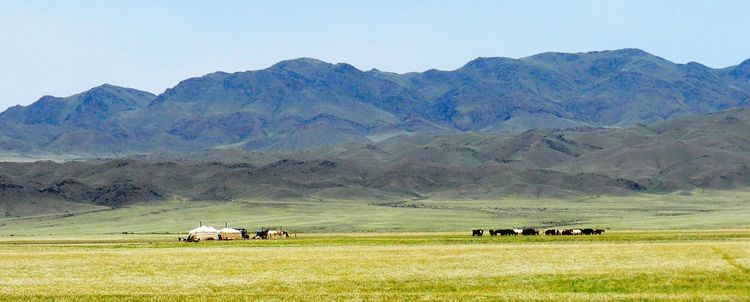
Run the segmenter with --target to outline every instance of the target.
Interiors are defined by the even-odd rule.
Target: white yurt
[[[189,232],[188,238],[196,241],[207,240],[219,240],[219,230],[209,226],[201,226],[194,229]]]
[[[220,239],[223,240],[233,240],[242,239],[242,236],[241,231],[231,228],[226,227],[219,230]]]

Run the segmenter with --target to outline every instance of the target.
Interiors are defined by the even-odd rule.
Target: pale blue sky
[[[546,51],[574,52],[632,47],[640,48],[678,63],[697,61],[712,67],[733,66],[750,57],[750,1],[454,1],[266,1],[22,1],[0,0],[0,110],[15,104],[29,104],[43,95],[67,96],[106,83],[161,93],[181,80],[219,70],[231,72],[265,68],[280,60],[301,57],[312,57],[335,63],[346,62],[364,70],[373,68],[397,72],[422,71],[432,68],[452,70],[479,56],[523,57]]]

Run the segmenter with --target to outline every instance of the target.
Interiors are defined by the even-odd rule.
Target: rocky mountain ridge
[[[750,60],[725,69],[713,69],[697,63],[677,64],[637,49],[581,53],[544,53],[520,59],[500,58],[478,58],[453,71],[430,70],[419,73],[396,74],[374,70],[363,71],[345,63],[333,64],[307,58],[283,61],[263,70],[232,73],[218,72],[186,80],[158,95],[107,84],[68,98],[44,97],[30,106],[15,106],[0,114],[0,152],[12,154],[71,154],[83,156],[118,156],[126,154],[168,151],[191,152],[214,148],[243,148],[249,150],[295,150],[352,143],[367,144],[400,134],[481,132],[520,132],[532,129],[591,127],[620,127],[652,123],[684,116],[699,115],[750,105]]]

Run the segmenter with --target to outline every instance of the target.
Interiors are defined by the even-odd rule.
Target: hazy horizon
[[[0,51],[0,88],[4,92],[0,102],[0,111],[17,104],[28,105],[44,95],[69,96],[105,83],[139,89],[158,94],[184,79],[218,71],[232,72],[262,69],[282,60],[310,57],[332,63],[345,62],[363,70],[373,69],[402,73],[433,69],[452,70],[477,57],[503,57],[520,58],[544,52],[582,52],[628,48],[638,48],[677,63],[697,62],[717,69],[735,65],[750,57],[750,21],[743,17],[750,13],[750,5],[741,1],[690,2],[684,1],[607,3],[584,1],[571,3],[519,2],[510,3],[476,2],[468,4],[424,2],[384,2],[332,3],[320,2],[246,3],[158,2],[136,1],[124,3],[85,1],[57,3],[29,1],[22,3],[0,3],[0,26],[10,29],[0,33],[5,45]]]

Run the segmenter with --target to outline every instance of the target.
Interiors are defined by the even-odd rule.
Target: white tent
[[[194,229],[189,232],[188,238],[196,241],[205,240],[219,240],[219,230],[209,226],[201,226]]]
[[[232,228],[228,228],[226,227],[219,230],[220,239],[223,240],[231,240],[242,239],[242,235],[240,231]]]

